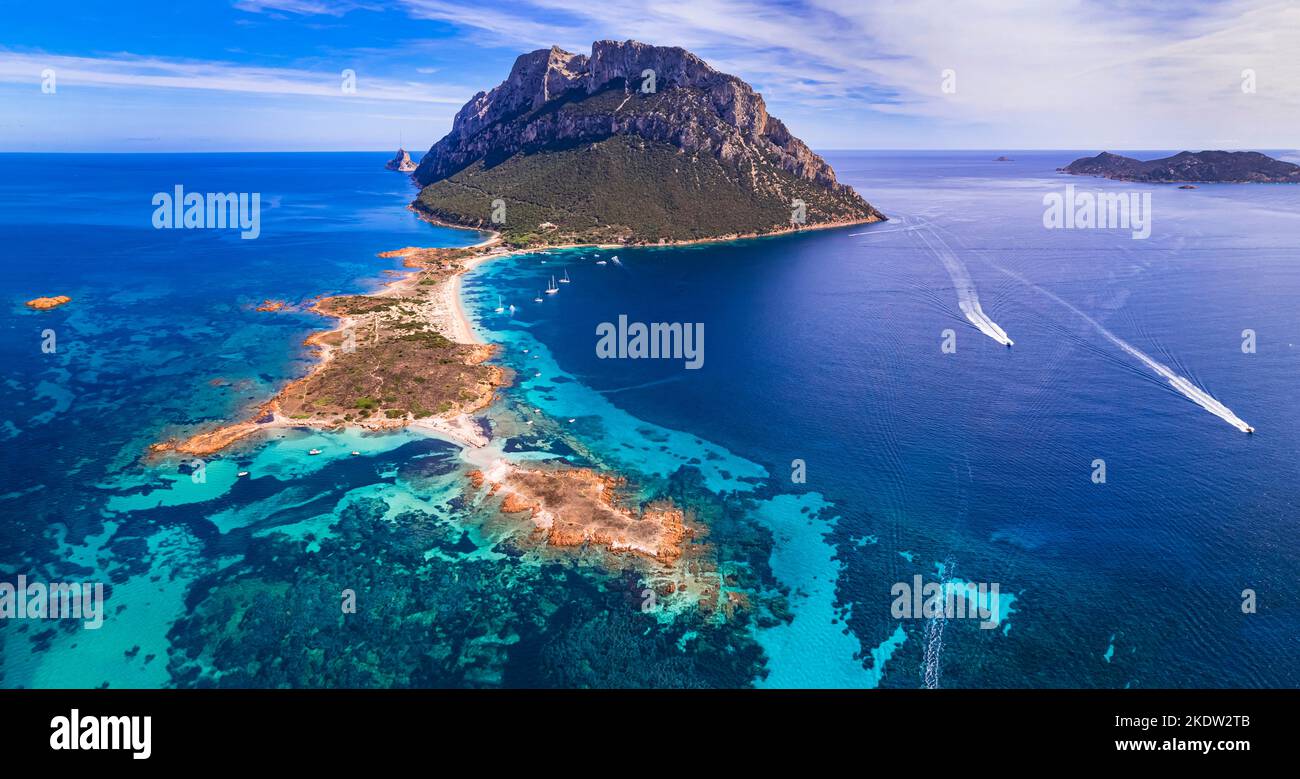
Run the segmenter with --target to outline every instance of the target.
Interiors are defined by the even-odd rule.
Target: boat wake
[[[952,280],[958,296],[958,306],[967,319],[981,332],[1004,346],[1011,347],[1014,343],[1007,333],[983,311],[974,283],[966,266],[952,250],[933,229],[927,226],[916,228],[916,235],[926,246],[931,253],[940,259]]]
[[[1063,306],[1088,323],[1106,339],[1169,383],[1172,388],[1206,410],[1243,432],[1253,433],[1254,429],[1221,402],[1189,380],[1148,355],[1115,334],[1095,319],[1064,299],[1018,274],[984,257],[989,265]]]
[[[945,614],[941,613],[927,621],[922,668],[923,683],[926,689],[940,689],[941,659],[944,647],[943,636],[947,621]],[[940,576],[942,591],[946,593],[954,566],[950,558],[940,566]]]

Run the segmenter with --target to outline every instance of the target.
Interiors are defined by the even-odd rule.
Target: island
[[[501,231],[505,243],[517,247],[578,244],[652,244],[735,238],[878,221],[886,218],[848,186],[838,182],[832,168],[767,111],[762,97],[738,77],[721,73],[685,49],[606,40],[593,43],[590,57],[551,47],[519,56],[506,80],[488,92],[479,92],[456,114],[451,131],[425,154],[413,177],[423,188],[414,207],[441,223]]]
[[[1272,158],[1257,152],[1202,151],[1196,153],[1184,151],[1172,156],[1145,161],[1106,152],[1076,160],[1057,171],[1074,175],[1097,176],[1115,180],[1154,183],[1300,183],[1300,166]]]
[[[596,468],[510,462],[473,414],[486,408],[512,379],[509,370],[490,363],[497,347],[482,342],[460,304],[461,275],[481,263],[547,247],[657,245],[733,239],[880,221],[886,217],[837,179],[831,167],[766,111],[761,96],[738,78],[720,73],[688,51],[633,42],[597,41],[589,58],[552,47],[519,56],[505,82],[475,96],[457,113],[451,131],[426,154],[413,176],[423,187],[411,208],[428,221],[488,231],[486,241],[461,249],[407,247],[378,255],[402,259],[407,271],[376,293],[321,298],[311,310],[338,320],[336,328],[307,338],[320,359],[311,371],[235,423],[185,433],[151,446],[151,455],[210,456],[264,431],[294,427],[388,429],[410,426],[460,445],[470,469],[466,489],[536,541],[538,548],[601,555],[614,569],[633,566],[662,594],[679,593],[695,602],[719,604],[718,578],[691,512],[668,501],[637,507],[623,476]],[[562,430],[564,422],[537,417],[517,423]]]

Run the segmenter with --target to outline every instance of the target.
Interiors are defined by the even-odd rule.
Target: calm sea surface
[[[309,368],[301,339],[327,322],[313,315],[256,313],[258,302],[375,288],[399,262],[374,255],[407,245],[469,245],[478,235],[421,224],[405,207],[415,192],[404,177],[382,170],[385,154],[0,155],[0,359],[7,368],[0,389],[0,573],[53,580],[110,582],[109,617],[99,631],[30,620],[0,622],[3,686],[376,685],[516,686],[594,684],[947,687],[1297,686],[1300,682],[1300,418],[1295,411],[1300,358],[1300,187],[1259,185],[1148,186],[1062,176],[1053,172],[1085,151],[1006,153],[827,153],[838,174],[892,219],[870,226],[687,248],[550,251],[484,264],[464,281],[465,303],[518,379],[488,420],[500,432],[504,415],[537,408],[550,423],[506,446],[519,459],[559,456],[622,470],[647,499],[669,495],[698,503],[721,567],[758,602],[785,606],[723,623],[620,607],[635,585],[605,572],[529,560],[473,522],[455,447],[408,433],[374,436],[297,431],[206,464],[201,483],[185,463],[144,464],[146,445],[193,425],[232,417]],[[180,183],[189,191],[262,192],[262,237],[242,242],[234,231],[152,229],[150,197]],[[622,315],[635,322],[703,323],[703,368],[688,371],[681,360],[600,359],[595,328]],[[1043,228],[1043,196],[1069,184],[1084,192],[1151,193],[1151,232]],[[993,627],[968,619],[896,619],[892,589],[922,580],[998,584],[1001,598]],[[351,586],[370,609],[355,623],[338,621],[338,591]],[[1010,350],[976,328],[962,312],[975,305],[1016,343]],[[61,310],[29,312],[22,301],[56,293],[75,298]],[[535,304],[550,277],[567,271],[573,282]],[[1235,415],[1258,431],[1248,436],[1225,420]],[[48,329],[58,340],[53,355],[40,349]],[[1253,590],[1256,613],[1243,613],[1244,590]],[[326,660],[298,661],[323,644]]]

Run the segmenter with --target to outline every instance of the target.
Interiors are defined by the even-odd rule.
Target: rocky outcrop
[[[506,80],[490,91],[478,93],[456,114],[451,131],[431,148],[415,171],[416,181],[425,186],[448,179],[476,164],[488,168],[515,157],[593,145],[618,136],[670,147],[690,159],[709,157],[724,166],[734,181],[767,197],[791,199],[786,179],[805,182],[837,199],[826,215],[813,214],[810,222],[884,218],[849,187],[839,183],[831,167],[767,111],[763,98],[741,79],[719,72],[685,49],[606,40],[593,43],[591,56],[570,53],[554,47],[527,53],[517,58]]]
[[[513,466],[498,460],[487,473],[476,469],[467,475],[476,491],[487,487],[489,497],[501,497],[500,511],[508,515],[527,512],[536,532],[552,547],[599,546],[616,555],[630,554],[667,564],[677,562],[695,531],[687,525],[685,513],[669,501],[653,503],[636,510],[626,505],[622,496],[626,484],[623,479],[584,468],[547,469]]]
[[[417,167],[410,157],[408,152],[403,149],[399,148],[394,158],[385,165],[386,169],[396,171],[410,173],[415,171]]]
[[[67,296],[54,296],[50,297],[38,297],[26,302],[27,307],[39,310],[45,310],[55,308],[71,302],[71,298]]]
[[[1116,180],[1158,183],[1300,183],[1300,166],[1278,160],[1257,152],[1204,151],[1195,153],[1185,151],[1169,157],[1145,161],[1105,152],[1094,157],[1080,158],[1059,171],[1075,175],[1099,176]]]

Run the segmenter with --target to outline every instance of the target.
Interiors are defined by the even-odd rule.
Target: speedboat
[[[360,452],[355,450],[351,452],[351,456],[360,456]]]
[[[244,477],[248,476],[250,472],[248,471],[239,471],[236,476],[240,478]]]
[[[1247,426],[1245,430],[1246,434],[1252,434],[1256,431],[1255,430],[1252,426]]]
[[[309,450],[308,455],[314,456],[322,453],[321,450],[313,448],[314,449]]]

